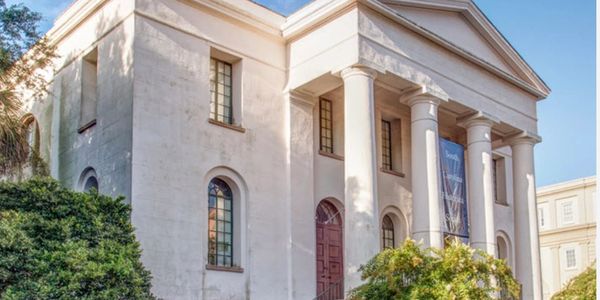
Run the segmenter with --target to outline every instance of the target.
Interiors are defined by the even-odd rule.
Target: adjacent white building
[[[449,140],[465,148],[470,244],[507,259],[523,286],[523,299],[542,299],[533,149],[538,141],[536,104],[550,93],[548,88],[471,0],[315,0],[287,18],[246,0],[77,0],[62,14],[48,34],[60,54],[52,80],[52,95],[29,106],[33,120],[39,124],[37,146],[48,161],[53,175],[67,185],[83,190],[93,187],[108,195],[124,195],[132,207],[132,220],[143,249],[143,262],[153,272],[153,291],[163,299],[313,299],[321,293],[342,293],[360,284],[357,268],[385,247],[398,246],[407,236],[423,241],[426,246],[442,247],[439,139]]]
[[[538,199],[538,217],[542,266],[543,292],[544,299],[549,299],[555,293],[562,289],[569,280],[584,271],[595,261],[596,217],[596,180],[595,176],[560,183],[539,188],[537,193]]]

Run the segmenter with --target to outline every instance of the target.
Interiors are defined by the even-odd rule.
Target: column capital
[[[527,131],[522,131],[515,134],[509,136],[503,139],[507,144],[512,146],[520,144],[527,144],[534,145],[541,142],[542,140],[541,136],[538,135],[534,133]]]
[[[401,94],[398,100],[399,102],[412,106],[419,103],[428,103],[433,104],[437,106],[443,102],[448,102],[448,97],[447,95],[423,85],[422,85],[409,89]]]
[[[474,126],[486,126],[491,128],[494,124],[498,124],[500,121],[499,119],[487,113],[480,111],[469,113],[462,115],[457,118],[457,125],[464,128],[468,128]]]
[[[358,65],[356,66],[352,66],[342,70],[340,74],[343,79],[345,79],[352,76],[358,75],[365,76],[369,77],[374,80],[377,76],[377,72],[376,70],[366,66],[362,66]]]

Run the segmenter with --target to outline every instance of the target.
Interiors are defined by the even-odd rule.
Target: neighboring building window
[[[232,91],[232,65],[223,61],[211,58],[210,63],[210,80],[211,102],[211,111],[210,118],[216,121],[228,124],[233,124]]]
[[[392,170],[392,127],[389,121],[382,120],[381,126],[382,138],[382,168],[386,170]]]
[[[563,222],[564,224],[573,223],[574,221],[573,202],[571,201],[566,202],[562,203],[562,216]]]
[[[576,260],[575,249],[567,249],[565,253],[566,255],[566,267],[567,269],[576,268],[577,264]]]
[[[233,221],[233,195],[229,185],[220,179],[216,178],[209,183],[208,192],[209,201],[208,226],[209,233],[208,260],[209,265],[229,267],[233,267],[233,229],[232,225]]]
[[[538,218],[539,228],[541,229],[545,229],[548,225],[547,215],[546,204],[538,204]]]
[[[98,82],[98,53],[97,49],[95,49],[85,56],[82,61],[82,90],[81,99],[79,132],[82,132],[96,124],[97,112],[97,100],[98,94],[97,90]]]
[[[324,99],[320,99],[320,150],[329,153],[333,153],[333,137],[332,114],[332,102],[328,100]]]
[[[387,215],[385,215],[382,222],[382,229],[383,247],[384,249],[389,248],[393,248],[395,247],[394,234],[394,225],[391,218]]]

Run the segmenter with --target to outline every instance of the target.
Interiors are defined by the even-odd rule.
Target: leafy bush
[[[94,191],[90,193],[77,193],[61,187],[59,183],[51,179],[34,179],[21,183],[0,183],[0,299],[155,299],[150,290],[150,274],[140,262],[141,249],[135,238],[130,220],[130,208],[122,200],[100,195]]]
[[[552,300],[592,300],[596,299],[596,270],[594,267],[590,267],[583,272],[569,281],[563,289],[552,296]]]
[[[519,290],[519,283],[512,277],[510,268],[506,264],[504,260],[495,259],[482,251],[473,249],[458,242],[453,242],[445,249],[436,249],[432,248],[423,250],[412,240],[407,240],[400,248],[384,250],[372,259],[365,265],[361,267],[362,279],[367,282],[350,292],[350,299],[356,300],[363,299],[376,299],[381,300],[398,299],[493,299],[502,292],[504,298],[511,297],[518,298]]]

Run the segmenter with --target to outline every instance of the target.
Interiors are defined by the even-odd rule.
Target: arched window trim
[[[514,270],[514,259],[512,246],[512,242],[510,238],[507,233],[502,230],[498,230],[496,234],[496,247],[500,247],[498,242],[501,238],[504,241],[506,248],[507,255],[506,260],[509,267]],[[498,251],[497,256],[500,257],[499,249],[495,249]]]
[[[32,150],[36,153],[39,153],[40,149],[40,138],[39,125],[37,120],[33,114],[29,113],[22,117],[21,121],[23,125],[26,130],[31,126],[33,131],[32,136],[32,141],[28,139],[30,150]],[[30,156],[31,158],[31,154],[30,152]]]
[[[247,257],[246,224],[247,217],[246,212],[246,204],[248,200],[248,189],[246,184],[241,175],[230,168],[224,166],[220,166],[214,168],[207,172],[204,178],[204,192],[213,179],[217,178],[225,182],[231,190],[233,198],[232,206],[234,210],[233,213],[233,250],[232,267],[223,267],[210,264],[208,257],[209,253],[208,248],[209,233],[208,228],[208,192],[202,193],[205,197],[203,203],[203,218],[204,230],[202,230],[203,242],[205,246],[203,251],[206,270],[215,271],[243,272]]]
[[[97,188],[95,189],[99,190],[100,186],[100,183],[99,178],[94,168],[92,167],[87,167],[82,173],[79,180],[77,190],[84,192],[87,192],[86,189],[87,182],[92,178],[96,179]]]
[[[393,205],[388,205],[381,211],[380,218],[380,234],[381,232],[380,243],[381,249],[384,249],[383,237],[383,233],[382,229],[383,225],[383,221],[386,216],[389,216],[393,224],[394,228],[394,247],[398,247],[403,243],[406,238],[410,237],[410,229],[408,221],[406,218],[404,213],[397,207]]]

